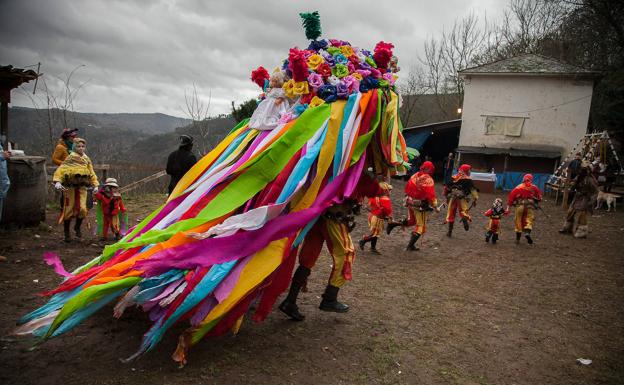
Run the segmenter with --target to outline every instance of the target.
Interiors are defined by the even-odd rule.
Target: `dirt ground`
[[[488,207],[495,195],[482,194],[470,231],[456,230],[453,238],[446,238],[442,214],[433,215],[419,252],[404,252],[409,233],[397,231],[379,241],[380,256],[358,250],[353,279],[340,293],[340,298],[352,307],[347,314],[324,313],[317,308],[329,272],[330,260],[325,254],[310,278],[309,291],[301,296],[300,305],[307,318],[303,323],[291,322],[276,309],[263,324],[245,321],[239,335],[205,340],[191,350],[188,365],[181,369],[169,358],[185,325],[174,327],[154,351],[128,365],[118,361],[134,353],[150,323],[140,310],[129,311],[119,320],[113,319],[110,305],[70,332],[30,351],[31,341],[9,335],[17,319],[45,301],[37,293],[55,286],[61,279],[41,260],[44,250],[58,252],[69,270],[96,256],[101,248],[93,239],[67,245],[61,242],[61,229],[53,224],[56,211],[50,209],[48,224],[35,229],[0,232],[0,254],[7,259],[0,263],[0,383],[5,384],[467,384],[624,384],[624,209],[615,213],[598,212],[590,220],[591,233],[585,241],[557,234],[564,213],[547,198],[536,220],[534,246],[513,244],[512,218],[504,218],[502,240],[495,246],[484,242],[485,217],[481,213]],[[148,196],[128,202],[132,220],[143,217],[162,201],[163,196]],[[352,235],[355,242],[366,230],[366,217],[362,214]],[[402,182],[394,182],[393,200],[400,202]],[[590,366],[579,365],[577,358],[592,359]],[[404,209],[395,204],[396,217],[404,213]]]

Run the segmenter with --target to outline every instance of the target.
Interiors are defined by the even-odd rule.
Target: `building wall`
[[[560,151],[563,157],[567,156],[587,130],[593,83],[589,80],[575,80],[571,78],[531,76],[471,76],[466,79],[461,132],[458,146],[468,146],[502,148],[534,149]],[[493,116],[521,117],[525,119],[521,135],[517,137],[502,135],[486,135],[485,120],[488,115]]]

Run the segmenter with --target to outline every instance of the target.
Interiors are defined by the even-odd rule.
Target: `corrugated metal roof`
[[[561,151],[547,150],[521,149],[508,148],[508,149],[503,148],[483,147],[465,146],[461,146],[457,148],[457,152],[472,153],[493,155],[502,154],[507,154],[511,156],[526,157],[556,158],[561,157]]]
[[[514,57],[497,61],[479,66],[464,69],[458,72],[461,75],[472,75],[517,74],[550,75],[581,75],[594,76],[598,73],[551,58],[535,54],[525,54]]]

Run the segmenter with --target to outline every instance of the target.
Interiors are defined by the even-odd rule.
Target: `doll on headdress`
[[[269,82],[269,87],[266,93],[266,98],[260,102],[258,106],[250,118],[249,127],[254,129],[263,130],[273,130],[279,124],[280,116],[288,112],[290,105],[282,87],[285,82],[286,75],[279,69],[275,69],[271,75]]]

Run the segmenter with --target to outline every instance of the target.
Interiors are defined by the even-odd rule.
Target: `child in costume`
[[[489,218],[489,220],[486,228],[486,232],[485,241],[487,242],[492,241],[492,244],[496,244],[499,237],[500,227],[500,220],[503,215],[507,215],[510,213],[504,209],[502,199],[496,198],[493,203],[491,208],[484,213],[485,216]]]
[[[70,229],[71,219],[75,218],[75,222],[74,231],[77,238],[81,238],[81,225],[88,212],[87,203],[87,187],[92,187],[97,188],[99,183],[90,159],[85,153],[86,147],[86,141],[81,138],[75,138],[74,143],[73,150],[57,169],[54,174],[53,179],[54,187],[58,190],[63,192],[63,205],[59,223],[63,222],[64,228],[64,242],[71,242]]]
[[[359,242],[360,249],[363,250],[367,242],[371,242],[371,252],[379,255],[379,251],[375,248],[379,237],[383,231],[386,219],[391,221],[392,213],[392,203],[389,196],[392,189],[391,185],[385,182],[380,182],[379,185],[381,192],[379,196],[369,198],[369,205],[370,213],[368,217],[368,221],[370,230],[370,234],[363,237]]]
[[[122,197],[119,191],[119,186],[116,179],[112,178],[107,178],[104,186],[94,194],[95,199],[97,200],[99,205],[98,210],[98,223],[99,227],[98,231],[102,238],[102,240],[106,240],[107,238],[109,228],[114,233],[115,240],[119,240],[121,236],[120,221],[121,223],[120,217],[126,216],[126,209],[123,203]]]
[[[277,68],[270,77],[269,88],[266,94],[266,98],[260,102],[258,106],[252,115],[249,124],[250,128],[266,131],[274,129],[279,123],[280,117],[288,111],[290,107],[288,100],[282,87],[285,81],[285,74]]]

